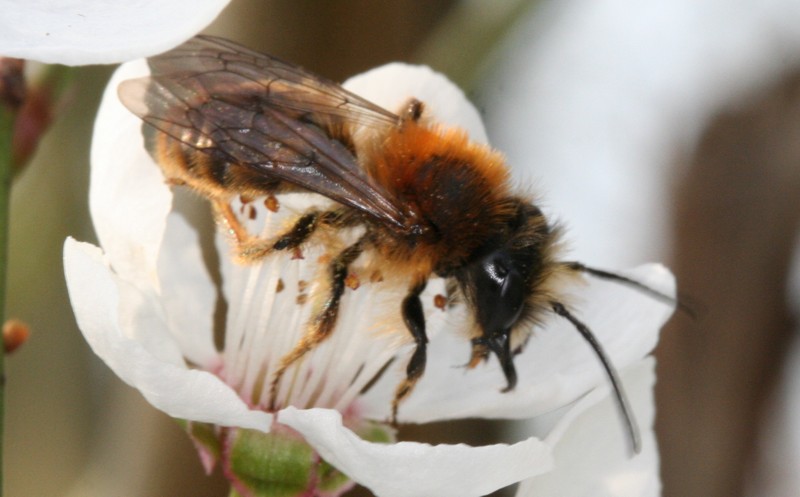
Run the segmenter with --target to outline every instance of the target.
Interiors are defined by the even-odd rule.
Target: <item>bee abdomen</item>
[[[153,136],[148,141],[148,148],[156,161],[162,168],[166,177],[171,181],[189,186],[200,193],[219,198],[225,198],[240,194],[246,194],[252,196],[260,196],[286,189],[281,181],[258,173],[249,167],[231,162],[215,148],[198,149],[185,144],[160,131],[153,131]]]

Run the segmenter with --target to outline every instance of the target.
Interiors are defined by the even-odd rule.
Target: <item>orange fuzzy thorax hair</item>
[[[508,202],[510,177],[502,155],[487,146],[471,142],[463,130],[455,128],[446,129],[428,128],[410,121],[387,135],[382,147],[371,162],[371,173],[378,183],[391,193],[426,230],[415,246],[415,255],[419,257],[422,248],[426,248],[435,272],[443,272],[450,268],[438,267],[437,261],[445,257],[449,266],[461,264],[488,240],[501,234],[495,232],[507,225],[507,219],[514,214]],[[404,250],[400,249],[394,254],[402,258]]]

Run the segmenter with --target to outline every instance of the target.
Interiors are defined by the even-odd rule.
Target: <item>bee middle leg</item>
[[[336,256],[329,266],[329,275],[331,287],[328,296],[319,312],[312,320],[308,329],[303,337],[290,352],[282,357],[278,368],[273,377],[270,388],[270,410],[274,410],[276,406],[278,387],[286,371],[297,361],[312,350],[329,336],[335,327],[338,315],[340,301],[345,289],[345,281],[348,274],[349,267],[363,251],[368,235],[363,235],[358,241],[346,248]]]
[[[423,374],[426,366],[426,354],[428,339],[426,333],[426,325],[423,307],[420,297],[426,286],[428,280],[424,279],[414,284],[402,303],[402,314],[405,324],[415,341],[416,347],[408,363],[406,370],[406,377],[397,387],[392,404],[392,415],[391,420],[392,424],[397,424],[397,416],[400,403],[411,393],[414,387]]]

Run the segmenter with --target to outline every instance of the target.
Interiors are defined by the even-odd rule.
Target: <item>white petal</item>
[[[656,497],[660,495],[660,481],[658,475],[658,453],[652,426],[655,412],[652,391],[655,379],[653,358],[649,358],[636,364],[624,372],[623,380],[643,432],[643,446],[641,454],[631,457],[623,431],[609,428],[620,424],[615,402],[606,388],[596,390],[579,402],[596,404],[576,416],[568,415],[545,440],[554,446],[556,469],[550,473],[522,482],[517,497],[535,497],[561,495],[576,497]],[[602,397],[602,401],[597,404],[597,396]]]
[[[465,445],[432,445],[410,442],[383,444],[366,442],[342,425],[341,415],[336,411],[324,409],[299,410],[288,408],[279,412],[278,420],[300,432],[319,453],[321,457],[354,480],[367,487],[380,497],[460,497],[481,496],[525,478],[551,470],[551,458],[547,446],[538,439],[532,438],[513,445],[502,444],[480,447],[472,447]]]
[[[543,329],[536,331],[521,354],[515,358],[519,381],[514,391],[505,394],[500,391],[505,385],[505,380],[495,358],[471,371],[462,367],[469,359],[470,349],[468,341],[458,333],[458,322],[454,320],[452,328],[430,341],[426,373],[411,395],[400,407],[400,420],[406,422],[427,422],[439,419],[472,417],[530,418],[568,404],[593,388],[608,381],[596,357],[589,346],[568,321],[553,315],[545,323]],[[573,313],[591,328],[619,371],[648,354],[656,344],[660,328],[674,311],[672,307],[619,283],[589,278],[586,285],[574,288]],[[401,363],[392,374],[387,374],[365,395],[363,407],[366,416],[385,420],[394,387],[402,376]],[[669,295],[674,295],[674,277],[662,266],[653,263],[624,273]]]
[[[121,277],[137,286],[158,286],[156,272],[157,258],[165,228],[167,215],[171,207],[172,195],[159,168],[144,149],[141,130],[142,122],[121,104],[117,95],[117,87],[122,80],[148,74],[144,60],[121,65],[114,74],[105,91],[94,127],[91,155],[90,209],[95,229],[101,244],[116,273]]]
[[[168,218],[164,241],[158,263],[158,267],[161,290],[158,303],[163,307],[172,337],[177,341],[183,356],[196,365],[204,369],[214,369],[218,364],[218,355],[213,344],[213,318],[217,297],[217,291],[208,272],[202,257],[197,233],[180,214],[172,213]]]
[[[303,248],[303,258],[297,259],[289,252],[280,252],[254,264],[244,265],[231,263],[229,242],[221,234],[218,239],[221,261],[224,294],[228,303],[228,309],[224,352],[226,368],[224,376],[243,396],[255,402],[269,398],[272,387],[268,379],[275,373],[282,357],[289,352],[301,341],[315,306],[321,305],[327,295],[327,264],[319,262],[322,257],[332,258],[331,246],[312,244]],[[398,305],[407,292],[407,282],[388,279],[378,282],[369,280],[376,267],[367,269],[368,255],[350,265],[351,275],[362,280],[358,289],[347,288],[342,296],[336,328],[330,337],[296,363],[280,384],[275,399],[280,406],[323,407],[347,411],[363,389],[393,357],[400,346],[404,352],[413,340],[402,322]],[[286,195],[281,198],[281,207],[277,213],[268,212],[261,201],[249,202],[244,211],[252,210],[253,216],[244,216],[249,232],[256,233],[270,232],[272,236],[290,226],[293,219],[311,205],[324,210],[317,195]],[[427,311],[429,336],[434,336],[444,313],[430,305]],[[435,294],[444,292],[442,280],[430,281],[423,296],[423,302],[432,302]],[[339,232],[342,244],[355,242],[361,229]],[[233,201],[234,211],[240,212],[240,200]]]
[[[119,314],[120,300],[120,287],[98,247],[68,239],[64,248],[64,264],[69,294],[79,327],[93,350],[122,380],[138,389],[152,405],[173,417],[230,426],[238,426],[268,431],[273,416],[264,412],[250,410],[234,391],[217,377],[207,372],[189,369],[184,365],[166,361],[150,352],[139,340],[130,338],[137,330],[123,330]]]
[[[485,129],[479,114],[473,105],[466,98],[462,90],[442,75],[425,66],[417,66],[401,63],[391,63],[368,71],[348,79],[343,86],[353,92],[390,111],[401,114],[404,106],[411,97],[416,98],[424,103],[423,119],[429,117],[435,122],[453,126],[458,126],[466,130],[472,140],[482,143],[488,143]]]
[[[163,52],[183,42],[207,26],[227,4],[229,0],[172,0],[102,1],[74,0],[67,2],[56,2],[44,0],[0,0],[0,55],[37,60],[42,62],[75,65],[122,62]]]

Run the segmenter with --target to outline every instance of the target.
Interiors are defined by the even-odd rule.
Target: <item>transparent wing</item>
[[[399,117],[349,92],[337,84],[309,73],[298,67],[218,38],[199,36],[170,51],[150,59],[150,77],[124,81],[118,90],[123,104],[150,125],[189,146],[206,153],[223,163],[237,163],[270,180],[280,180],[325,196],[335,201],[363,212],[382,222],[399,227],[403,227],[406,216],[401,206],[365,173],[349,146],[349,129],[355,124],[377,127],[393,127],[400,123]]]

